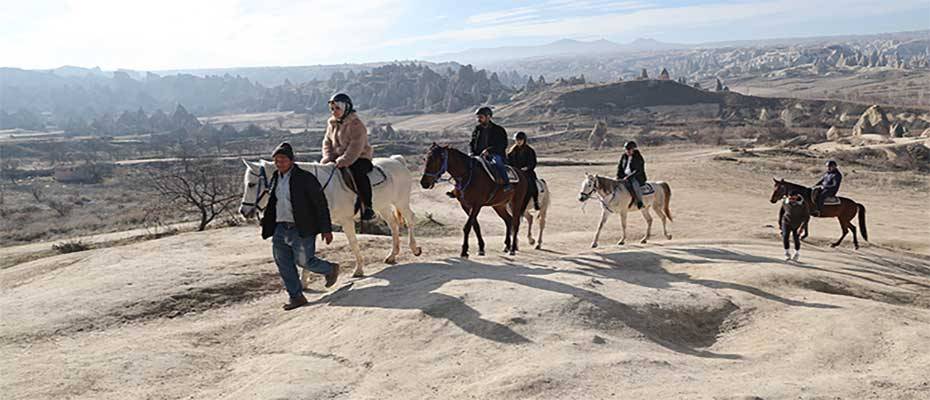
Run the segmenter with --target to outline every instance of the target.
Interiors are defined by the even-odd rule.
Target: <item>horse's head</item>
[[[772,204],[776,203],[785,197],[788,193],[787,185],[783,179],[773,178],[774,184],[773,191],[770,200]]]
[[[448,161],[449,155],[447,146],[443,146],[433,143],[429,149],[426,158],[423,175],[420,182],[423,189],[432,189],[440,178],[448,171]]]
[[[270,191],[269,174],[261,162],[253,163],[243,160],[246,168],[243,180],[243,195],[239,211],[241,215],[248,219],[254,217],[258,211],[263,211],[268,204]]]
[[[579,202],[584,202],[588,200],[597,190],[597,175],[591,175],[586,172],[583,180],[582,181],[579,197]]]

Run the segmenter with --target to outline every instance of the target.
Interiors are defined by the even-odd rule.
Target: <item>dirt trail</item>
[[[674,239],[618,247],[618,218],[611,218],[598,250],[588,248],[600,207],[593,203],[582,209],[576,198],[583,170],[610,174],[612,167],[543,167],[540,173],[555,189],[544,251],[526,249],[515,257],[501,255],[501,223],[489,213],[482,214],[489,256],[458,260],[459,236],[420,239],[426,253],[418,259],[404,251],[394,267],[376,263],[391,245],[386,237],[362,236],[370,276],[358,280],[344,276],[335,290],[324,291],[318,279],[308,293],[312,305],[290,312],[279,311],[284,295],[271,258],[270,243],[260,241],[255,226],[188,233],[140,243],[44,258],[0,270],[0,391],[9,399],[74,398],[78,399],[175,398],[263,399],[272,398],[491,398],[589,399],[594,398],[839,398],[914,399],[930,397],[930,380],[921,365],[930,365],[930,261],[924,241],[930,227],[897,217],[901,211],[926,216],[924,196],[904,190],[895,193],[896,210],[877,207],[879,197],[851,183],[848,193],[868,205],[872,242],[855,252],[849,243],[835,250],[824,244],[838,233],[833,221],[815,221],[813,238],[802,250],[802,263],[786,264],[772,227],[776,208],[768,203],[769,173],[751,164],[713,161],[714,149],[670,148],[647,156],[650,177],[671,182]],[[415,188],[414,207],[452,225],[464,222],[461,211],[436,188],[430,192]],[[321,246],[322,256],[348,264],[345,237],[338,235],[334,246]],[[630,238],[644,234],[642,218],[630,215]],[[602,152],[591,159],[611,159],[612,154]]]

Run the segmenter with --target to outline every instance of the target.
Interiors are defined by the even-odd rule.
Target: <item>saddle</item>
[[[841,204],[841,200],[836,196],[829,196],[824,198],[824,202],[823,203],[825,206],[830,205],[839,205]]]
[[[655,188],[651,183],[647,182],[640,185],[641,193],[643,197],[642,200],[645,204],[645,196],[655,193]],[[631,199],[630,203],[627,207],[631,208],[635,205],[636,201],[635,196],[632,196],[631,192]],[[625,184],[628,190],[632,189],[629,182]]]
[[[372,188],[376,187],[383,183],[387,180],[387,176],[381,167],[374,165],[372,171],[368,173],[368,175]],[[352,192],[358,195],[358,192],[356,184],[351,172],[348,168],[340,168],[339,170],[346,187]]]
[[[490,161],[485,159],[482,157],[475,157],[480,165],[481,165],[490,178],[497,183],[499,177],[493,172],[496,168],[493,167]],[[506,166],[507,176],[507,180],[509,184],[514,184],[519,182],[519,176],[514,168],[510,166]]]

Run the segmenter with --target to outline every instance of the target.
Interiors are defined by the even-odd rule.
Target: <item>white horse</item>
[[[383,261],[388,264],[394,264],[400,249],[400,229],[405,223],[408,229],[409,247],[415,256],[420,256],[423,250],[417,246],[414,233],[415,215],[410,207],[411,175],[402,156],[396,155],[387,158],[374,158],[373,164],[384,172],[383,182],[378,183],[382,174],[375,169],[369,174],[372,178],[373,188],[372,206],[375,212],[389,224],[392,233],[393,245],[390,253]],[[345,183],[341,174],[335,167],[334,163],[322,164],[314,162],[297,162],[300,168],[314,174],[322,187],[327,200],[332,222],[341,226],[356,258],[356,267],[353,276],[358,277],[364,276],[364,261],[359,248],[354,223],[356,196]],[[244,191],[240,211],[245,218],[251,218],[266,208],[270,196],[271,178],[276,170],[273,162],[264,160],[250,162],[243,160],[246,167],[244,178]],[[305,287],[311,274],[303,270],[302,279]]]
[[[543,180],[537,178],[537,186],[539,190],[539,202],[540,210],[535,210],[532,206],[532,202],[527,206],[524,217],[527,222],[527,237],[530,245],[534,245],[537,250],[542,248],[543,238],[543,232],[545,228],[548,209],[551,203],[549,191],[547,183]],[[533,239],[532,230],[534,219],[538,221],[539,232],[538,239]]]
[[[618,180],[585,173],[578,201],[584,202],[595,196],[601,204],[602,208],[601,218],[591,247],[596,249],[601,231],[610,213],[619,212],[622,229],[621,240],[616,244],[623,245],[626,237],[627,213],[636,210],[636,204],[631,204],[633,198],[626,186]],[[649,210],[653,209],[659,216],[662,222],[664,236],[669,240],[673,237],[667,232],[666,219],[672,221],[669,206],[671,193],[669,185],[662,181],[647,181],[654,189],[654,193],[644,194],[643,199],[644,206],[641,211],[647,223],[646,235],[641,239],[641,243],[646,243],[651,235],[652,217]]]

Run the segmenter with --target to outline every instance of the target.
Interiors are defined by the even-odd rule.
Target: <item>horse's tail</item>
[[[866,210],[863,204],[857,204],[858,208],[858,217],[860,232],[863,238],[868,242],[868,236],[866,224],[866,214],[865,216]]]
[[[671,191],[670,187],[667,182],[662,182],[661,185],[665,195],[664,208],[664,212],[668,219],[673,222],[673,219],[669,209],[670,203]]]
[[[407,164],[405,158],[401,155],[391,155],[390,158],[399,162],[405,167],[407,167]]]

